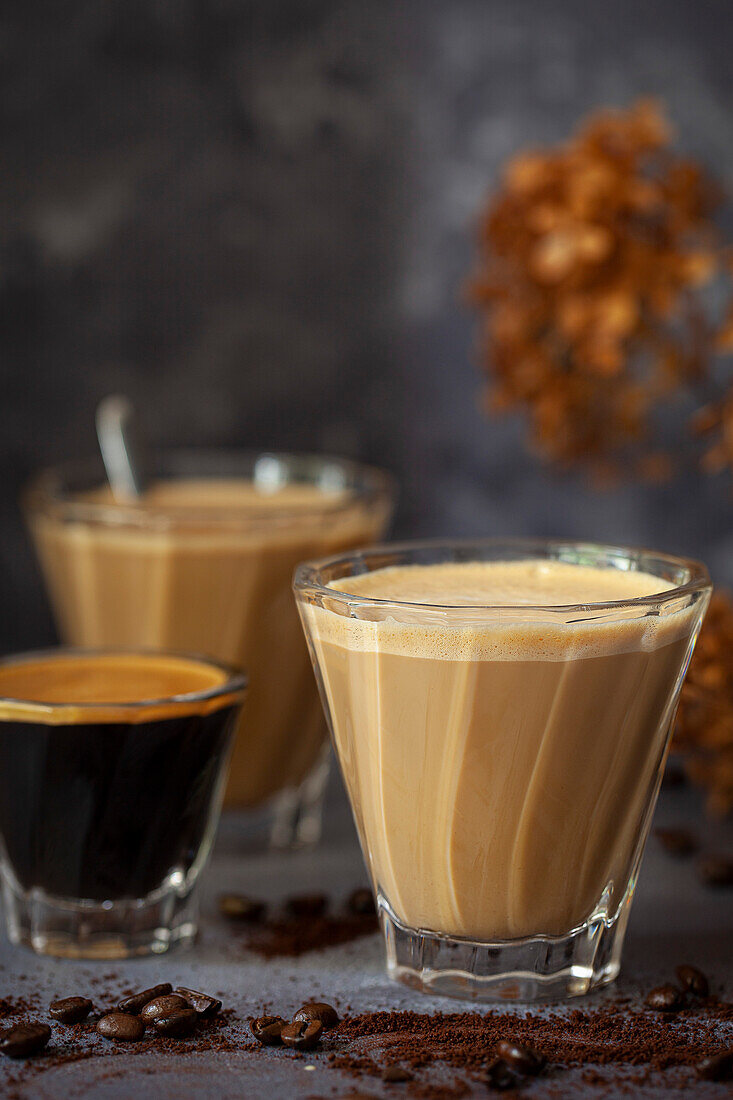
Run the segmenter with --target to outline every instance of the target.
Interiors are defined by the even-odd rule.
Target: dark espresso
[[[226,672],[204,662],[160,656],[108,656],[74,657],[58,655],[44,659],[0,666],[0,782],[0,827],[5,865],[23,892],[39,889],[56,897],[98,901],[147,897],[173,873],[186,878],[207,837],[218,808],[244,681],[228,681]]]

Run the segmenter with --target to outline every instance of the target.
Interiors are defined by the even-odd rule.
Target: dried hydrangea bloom
[[[500,187],[480,219],[479,266],[469,292],[482,314],[480,353],[488,378],[486,405],[491,412],[524,411],[528,417],[531,445],[543,458],[565,466],[583,464],[608,478],[622,464],[645,478],[663,479],[671,473],[671,459],[653,444],[653,414],[674,393],[704,381],[713,354],[733,341],[733,312],[722,333],[717,333],[702,309],[700,289],[725,270],[718,236],[711,215],[720,199],[699,166],[671,151],[671,130],[658,104],[643,100],[624,112],[602,111],[590,117],[567,143],[547,150],[523,152],[507,164]],[[733,430],[727,459],[733,464]]]

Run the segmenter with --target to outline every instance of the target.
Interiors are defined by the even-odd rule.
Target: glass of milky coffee
[[[335,552],[376,540],[383,534],[393,507],[393,486],[388,474],[346,461],[312,456],[193,451],[164,453],[153,464],[143,496],[128,503],[117,503],[106,486],[102,460],[56,468],[41,474],[25,494],[25,510],[63,642],[84,646],[131,646],[199,652],[248,670],[250,686],[237,732],[225,796],[225,808],[238,810],[234,836],[238,843],[286,845],[316,841],[320,835],[322,799],[328,772],[328,749],[325,724],[291,592],[292,570],[305,557]]]
[[[295,582],[298,605],[378,905],[391,976],[413,987],[467,998],[525,1000],[585,993],[616,978],[635,882],[659,786],[679,692],[711,592],[708,573],[696,562],[645,551],[559,541],[491,540],[395,545],[332,557],[299,567]]]

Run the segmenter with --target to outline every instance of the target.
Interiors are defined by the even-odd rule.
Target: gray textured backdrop
[[[0,332],[4,394],[0,406],[0,648],[29,647],[51,638],[51,626],[16,508],[17,488],[31,471],[47,461],[91,451],[93,405],[106,391],[125,389],[142,410],[155,443],[229,444],[342,452],[393,468],[404,486],[397,527],[400,534],[558,533],[639,542],[706,556],[718,579],[733,581],[733,504],[728,483],[691,476],[683,486],[593,494],[576,478],[550,476],[523,452],[519,424],[487,421],[477,411],[478,376],[471,362],[472,319],[459,304],[460,286],[472,260],[471,222],[502,161],[521,145],[558,139],[591,107],[650,93],[666,98],[686,149],[708,161],[733,188],[733,5],[727,0],[356,0],[349,2],[284,0],[11,0],[0,15]]]

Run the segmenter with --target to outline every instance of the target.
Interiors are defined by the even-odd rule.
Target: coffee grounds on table
[[[571,1095],[635,1095],[643,1085],[662,1085],[669,1090],[683,1090],[699,1083],[694,1068],[703,1060],[733,1045],[733,1004],[711,997],[698,1000],[671,1018],[644,1008],[637,997],[619,996],[612,1002],[590,1009],[573,1008],[545,1013],[496,1011],[457,1013],[373,1012],[347,1017],[322,1038],[320,1049],[308,1056],[355,1081],[355,1091],[379,1089],[387,1065],[398,1065],[412,1073],[412,1078],[390,1087],[411,1100],[454,1100],[488,1091],[482,1077],[495,1055],[498,1041],[508,1040],[532,1046],[547,1058],[549,1064],[538,1081],[542,1097],[560,1100]],[[201,1021],[198,1033],[189,1039],[173,1040],[151,1034],[132,1046],[112,1047],[95,1034],[96,1019],[131,989],[95,991],[96,1012],[84,1022],[65,1028],[52,1023],[52,1040],[44,1052],[3,1074],[4,1096],[16,1098],[31,1078],[45,1070],[90,1058],[163,1053],[181,1057],[183,1073],[186,1054],[244,1052],[269,1059],[303,1057],[285,1049],[265,1050],[253,1042],[244,1018],[229,1008],[210,1021]],[[18,1015],[45,1020],[39,997],[34,993],[19,998],[4,997],[0,1007],[5,1027]],[[517,1090],[503,1095],[521,1095],[529,1085],[520,1078]],[[117,1074],[114,1061],[109,1062],[109,1076]],[[348,1095],[348,1083],[339,1095]],[[579,1071],[568,1077],[570,1067]]]
[[[278,918],[267,920],[255,928],[247,929],[242,939],[243,947],[265,958],[294,957],[314,951],[345,944],[378,932],[377,916],[345,915],[341,916],[324,916],[313,918]]]
[[[46,1007],[43,1003],[41,998],[35,995],[31,994],[32,995],[16,997],[8,996],[0,998],[0,1019],[5,1027],[4,1018],[14,1016],[32,1016],[40,1010],[45,1012]]]
[[[371,891],[367,888],[359,888],[334,909],[332,900],[324,895],[296,895],[285,899],[279,912],[266,916],[266,904],[254,899],[230,895],[220,900],[220,908],[224,916],[230,919],[229,925],[238,945],[265,958],[295,957],[311,952],[345,944],[376,933],[379,927],[376,911],[373,906]],[[246,904],[247,908],[257,913],[245,921],[232,919],[229,910],[234,899]]]
[[[558,1070],[574,1067],[589,1067],[582,1076],[587,1085],[627,1084],[630,1088],[650,1081],[661,1071],[685,1067],[689,1072],[665,1083],[679,1088],[690,1085],[690,1072],[699,1062],[733,1044],[730,1022],[733,1006],[709,997],[693,1012],[679,1013],[674,1019],[662,1018],[656,1013],[613,1003],[591,1010],[574,1009],[566,1013],[537,1014],[504,1012],[435,1014],[428,1015],[412,1012],[375,1012],[346,1018],[331,1034],[332,1041],[347,1048],[328,1054],[329,1065],[356,1077],[380,1077],[387,1064],[399,1063],[417,1075],[440,1064],[464,1073],[449,1084],[432,1084],[425,1080],[405,1083],[402,1093],[434,1100],[465,1095],[473,1089],[496,1054],[496,1045],[503,1038],[533,1046],[547,1057],[546,1086],[563,1085]]]

